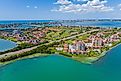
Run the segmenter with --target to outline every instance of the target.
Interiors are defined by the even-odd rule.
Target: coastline
[[[121,43],[118,44],[108,50],[103,52],[97,57],[80,57],[82,58],[78,57],[72,57],[71,59],[78,61],[85,64],[92,64],[97,61],[104,57],[107,53],[116,47],[120,45],[121,45]]]
[[[29,56],[32,58],[42,56],[39,54],[39,55],[35,53],[44,53],[50,54],[48,53],[52,54],[50,53],[53,51],[52,55],[53,53],[54,55],[57,51],[56,52],[54,48],[54,52],[52,49],[53,49],[53,46],[57,44],[55,43],[59,43],[59,42],[67,40],[72,39],[76,37],[84,35],[89,33],[96,32],[96,33],[99,32],[99,29],[94,29],[83,33],[81,33],[67,37],[59,40],[53,41],[43,44],[43,46],[41,45],[40,44],[38,48],[37,44],[35,47],[25,48],[21,49],[23,50],[20,49],[16,51],[6,53],[0,56],[1,58],[1,63],[3,63],[3,64],[8,62],[8,63],[12,61],[14,61],[14,59],[19,58],[16,60],[20,60],[25,57],[27,58],[25,59],[29,58]],[[107,48],[109,49],[103,50],[102,51],[98,53],[98,55],[93,56],[89,55],[85,56],[87,55],[81,55],[81,53],[78,57],[77,55],[66,54],[66,51],[65,54],[58,54],[60,55],[64,55],[62,56],[68,57],[72,59],[80,62],[86,64],[91,64],[98,60],[104,56],[106,55],[106,53],[120,44],[120,42],[116,42],[116,43],[115,45],[115,41],[114,44],[111,46]],[[8,40],[13,42],[14,40],[17,44],[18,42],[13,39],[12,39],[8,37],[3,38],[5,37],[1,38],[4,40]],[[43,49],[45,50],[50,49],[47,51],[43,51]],[[52,47],[51,49],[47,48],[49,47]],[[36,54],[36,56],[33,55]],[[108,29],[107,31],[109,31]],[[95,54],[94,52],[93,54]]]
[[[92,64],[97,61],[99,60],[107,54],[107,52],[111,51],[112,49],[120,45],[121,45],[121,43],[118,44],[112,47],[108,50],[101,53],[99,56],[95,57],[78,57],[74,56],[70,57],[63,55],[62,56],[69,58],[73,60],[78,61],[85,64]],[[0,62],[0,65],[6,65],[13,62],[20,60],[27,59],[34,58],[42,56],[48,56],[52,54],[46,54],[36,53],[31,55],[30,55],[19,58],[17,58],[17,59],[5,62]],[[59,55],[61,55],[60,53]]]
[[[23,57],[15,59],[16,60],[13,60],[5,62],[0,62],[0,66],[8,65],[8,64],[21,60],[30,59],[39,57],[43,57],[51,55],[52,54],[47,54],[35,53],[35,54]]]
[[[99,57],[96,61],[101,59],[103,57],[110,51],[120,45],[121,45],[121,43],[118,44],[111,48],[107,51],[104,51]],[[93,62],[95,62],[94,60]]]

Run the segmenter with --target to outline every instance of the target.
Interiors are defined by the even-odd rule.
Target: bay
[[[0,52],[2,52],[13,48],[17,46],[16,43],[12,42],[12,41],[0,39]]]
[[[83,63],[78,62],[68,58],[66,58],[62,56],[57,55],[53,55],[45,57],[41,57],[37,58],[23,60],[17,61],[11,64],[4,66],[0,68],[0,81],[121,81],[121,53],[120,48],[121,50],[121,45],[118,46],[107,53],[107,55],[98,61],[91,65],[81,64]]]

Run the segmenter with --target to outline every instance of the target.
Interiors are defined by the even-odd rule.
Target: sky
[[[0,20],[20,20],[25,19],[23,20],[29,19],[33,19],[50,20],[58,20],[81,19],[108,19],[116,19],[116,18],[120,19],[121,17],[121,0],[0,0]]]

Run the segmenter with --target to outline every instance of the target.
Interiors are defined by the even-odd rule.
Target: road
[[[1,55],[0,54],[0,59],[5,57],[8,56],[19,54],[21,54],[25,52],[31,51],[31,50],[35,49],[41,45],[29,48],[24,49],[17,51],[8,53]],[[76,35],[65,38],[64,38],[60,40],[50,42],[45,44],[46,45],[56,42],[59,42],[63,40],[63,41],[74,38],[78,36],[81,36],[85,34],[97,31],[99,31],[99,29],[94,29],[96,30],[93,30],[86,32]]]

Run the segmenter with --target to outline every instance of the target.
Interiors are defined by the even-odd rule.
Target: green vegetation
[[[7,57],[6,55],[6,59],[4,58],[5,59],[0,59],[1,60],[0,64],[4,65],[14,62],[18,60],[29,59],[38,57],[42,57],[49,56],[51,54],[46,54],[36,53],[28,56],[26,56],[19,58],[21,57],[15,58],[14,57],[11,61],[9,58],[11,58],[12,56]],[[9,61],[7,60],[9,59]],[[6,60],[8,61],[5,61]],[[2,61],[3,61],[3,62],[2,63]]]
[[[5,57],[0,59],[0,62],[4,62],[12,60],[19,58],[21,58],[27,56],[32,55],[36,53],[47,54],[54,54],[55,52],[54,48],[53,51],[51,48],[55,45],[60,44],[56,42],[53,43],[48,45],[41,45],[37,48],[30,51],[19,54],[17,54],[6,56]]]
[[[56,47],[61,46],[59,47],[63,47],[64,43],[71,44],[72,44],[74,40],[84,40],[88,39],[91,35],[96,35],[96,34],[101,32],[105,33],[105,36],[101,37],[104,38],[111,36],[113,34],[118,33],[115,31],[119,31],[116,29],[106,30],[104,29],[102,30],[89,33],[86,34],[81,36],[78,36],[77,35],[88,31],[94,29],[100,29],[98,28],[91,28],[81,27],[83,28],[77,27],[64,27],[60,26],[62,27],[52,27],[47,29],[46,35],[43,39],[47,40],[45,41],[47,42],[40,43],[35,45],[35,44],[22,43],[22,42],[15,48],[4,52],[0,52],[0,55],[11,52],[13,52],[28,48],[35,47],[33,46],[38,46],[37,48],[30,51],[29,51],[22,53],[11,55],[5,56],[4,58],[0,58],[0,62],[4,62],[13,60],[18,58],[22,58],[28,56],[33,55],[33,56],[37,54],[41,55],[42,54],[46,54],[50,55],[52,54],[56,54],[56,53],[73,59],[81,62],[90,64],[91,63],[97,60],[106,54],[102,54],[107,51],[111,48],[115,46],[120,43],[121,43],[121,41],[115,42],[112,43],[112,46],[105,46],[99,50],[102,52],[96,51],[95,51],[92,49],[91,48],[86,51],[90,51],[85,54],[71,54],[67,52],[59,51],[56,50]],[[76,37],[66,40],[60,42],[56,42],[57,40],[61,40],[61,39],[73,36],[75,35],[78,37]],[[18,42],[17,40],[11,37],[7,38],[9,37],[0,37],[1,38],[13,41]],[[25,31],[24,33],[28,34],[30,38],[34,38],[33,37],[29,32],[31,31],[29,30]],[[47,28],[42,28],[45,29]]]
[[[82,28],[78,27],[64,27],[60,26],[62,27],[51,27],[54,29],[50,29],[47,33],[46,36],[46,40],[53,41],[54,41],[65,38],[70,36],[77,35],[77,34],[85,32],[90,30],[91,28],[87,30],[87,28],[83,28],[82,26]]]

